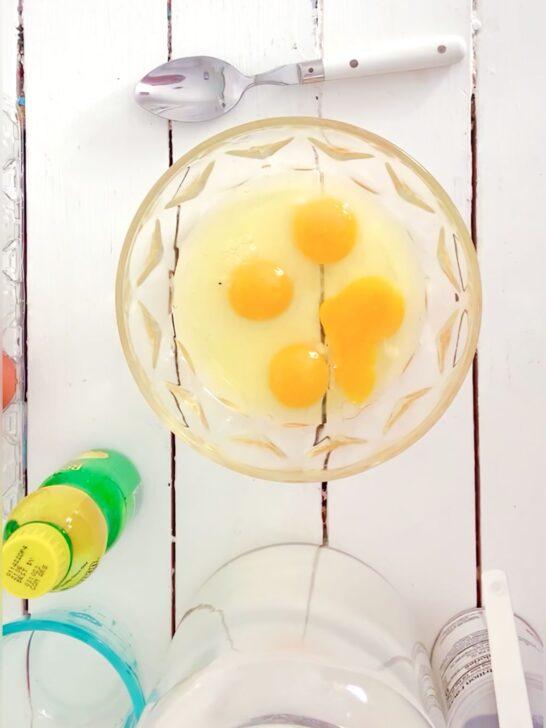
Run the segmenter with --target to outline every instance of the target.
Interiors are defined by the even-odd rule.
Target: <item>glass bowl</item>
[[[206,140],[183,156],[157,181],[140,206],[128,230],[119,263],[116,290],[117,317],[122,345],[131,371],[148,402],[171,431],[206,456],[241,473],[274,481],[324,481],[355,474],[398,454],[426,433],[446,409],[461,385],[473,359],[478,336],[481,307],[481,290],[476,254],[467,229],[452,201],[434,178],[399,148],[382,138],[357,127],[335,121],[301,117],[264,119],[233,128]],[[374,197],[407,231],[424,278],[424,320],[417,348],[405,365],[403,373],[363,406],[347,406],[313,424],[298,424],[296,416],[284,424],[265,416],[254,416],[221,399],[205,387],[183,341],[177,338],[172,313],[173,276],[193,224],[235,187],[290,171],[306,174],[329,174],[342,177]]]

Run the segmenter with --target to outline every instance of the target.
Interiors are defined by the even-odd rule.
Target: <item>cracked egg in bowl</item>
[[[231,129],[194,148],[171,167],[146,196],[128,231],[117,274],[117,313],[122,344],[131,370],[147,400],[173,433],[208,456],[232,469],[271,480],[322,481],[359,472],[400,452],[426,432],[446,408],[463,381],[475,351],[480,315],[480,283],[474,247],[456,208],[438,183],[404,152],[375,135],[339,122],[305,118],[269,119]]]

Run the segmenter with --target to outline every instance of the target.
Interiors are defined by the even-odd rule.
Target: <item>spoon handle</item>
[[[352,54],[348,53],[331,58],[326,53],[320,68],[320,61],[313,61],[299,64],[301,82],[305,83],[320,80],[329,80],[413,70],[449,65],[459,62],[466,54],[466,45],[463,37],[451,35],[439,35],[409,39],[383,46],[372,47],[359,53]]]

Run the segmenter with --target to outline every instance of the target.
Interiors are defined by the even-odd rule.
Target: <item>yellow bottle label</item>
[[[36,490],[20,502],[9,516],[9,521],[16,521],[19,526],[34,522],[51,523],[63,530],[69,538],[71,544],[72,558],[69,569],[61,582],[53,586],[53,591],[68,589],[82,582],[94,571],[106,549],[107,537],[107,525],[103,513],[93,499],[83,491],[66,485],[54,485]]]

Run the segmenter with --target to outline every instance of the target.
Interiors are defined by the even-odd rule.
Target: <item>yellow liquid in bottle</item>
[[[80,583],[92,573],[106,550],[107,538],[107,523],[101,510],[92,498],[81,490],[67,485],[53,485],[46,488],[40,488],[22,500],[10,514],[6,527],[9,534],[6,544],[13,538],[17,538],[18,528],[30,523],[39,524],[51,524],[65,533],[71,546],[71,560],[64,574],[54,586],[53,591],[68,589]],[[45,593],[39,582],[48,568],[54,568],[53,564],[44,563],[37,573],[31,554],[31,548],[26,548],[21,534],[21,548],[17,553],[17,576],[19,596],[23,596],[19,588],[22,581],[28,585],[29,593],[24,596],[28,598]],[[10,591],[10,573],[9,564],[4,564],[4,585]],[[33,569],[33,578],[29,578]],[[26,572],[28,578],[24,582]]]

